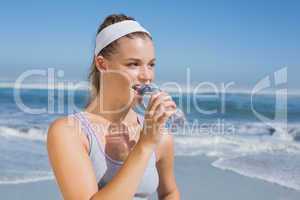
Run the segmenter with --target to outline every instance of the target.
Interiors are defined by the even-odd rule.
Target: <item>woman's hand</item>
[[[153,94],[150,99],[150,101],[145,113],[143,129],[142,129],[139,140],[138,142],[143,144],[143,146],[146,146],[152,148],[158,144],[161,138],[164,128],[165,124],[167,120],[176,110],[176,104],[168,94],[164,92],[160,92]]]

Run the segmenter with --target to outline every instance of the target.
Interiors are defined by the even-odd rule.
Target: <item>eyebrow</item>
[[[130,58],[126,59],[126,61],[131,61],[129,60],[134,61],[140,62],[141,60],[137,58]],[[154,58],[149,61],[152,62],[156,61],[156,59]]]

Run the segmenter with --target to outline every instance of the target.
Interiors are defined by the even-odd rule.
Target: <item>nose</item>
[[[138,77],[139,81],[144,84],[148,84],[151,83],[151,82],[153,78],[153,70],[146,66],[143,66],[139,72]]]

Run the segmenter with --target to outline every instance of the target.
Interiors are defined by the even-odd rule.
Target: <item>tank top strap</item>
[[[139,114],[137,114],[137,120],[140,125],[143,125],[144,121],[144,116]]]
[[[80,112],[77,114],[83,122],[84,124],[87,128],[87,133],[89,134],[92,143],[95,142],[95,147],[99,149],[97,150],[100,150],[101,154],[109,160],[114,163],[120,165],[124,163],[122,161],[118,161],[113,159],[105,153],[104,147],[98,139],[94,130],[92,126],[90,120],[89,122],[88,118],[84,115],[85,114]]]
[[[73,115],[80,123],[81,128],[83,132],[86,136],[88,140],[89,144],[89,155],[90,155],[92,147],[93,142],[92,141],[92,130],[91,130],[89,125],[87,121],[84,118],[80,112],[74,114]]]

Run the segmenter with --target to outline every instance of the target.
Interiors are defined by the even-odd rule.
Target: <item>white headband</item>
[[[105,28],[96,36],[96,40],[95,55],[97,56],[100,52],[101,50],[114,41],[130,33],[137,32],[144,32],[150,35],[151,37],[151,34],[137,22],[133,20],[127,20],[112,24]]]

